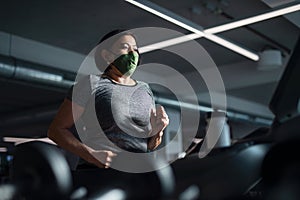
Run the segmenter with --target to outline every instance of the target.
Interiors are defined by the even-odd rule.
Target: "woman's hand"
[[[152,137],[148,140],[148,149],[149,149],[153,150],[154,149],[161,143],[163,134],[163,130],[167,127],[169,123],[169,119],[167,114],[164,109],[163,106],[159,105],[158,105],[156,109],[156,111],[153,109],[151,110],[150,121],[152,128],[151,133]]]
[[[148,149],[151,150],[155,149],[156,148],[160,145],[162,141],[163,131],[159,132],[159,133],[155,135],[150,138],[149,137],[148,144]]]
[[[150,118],[151,128],[152,126],[151,134],[154,135],[155,135],[163,131],[169,123],[169,119],[167,114],[164,109],[163,106],[159,105],[158,105],[156,109],[157,110],[151,109]]]
[[[116,154],[111,151],[103,150],[93,150],[92,149],[91,154],[93,157],[93,158],[90,162],[95,165],[101,168],[109,168],[113,159],[116,155]]]

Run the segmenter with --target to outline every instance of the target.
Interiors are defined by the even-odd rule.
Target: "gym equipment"
[[[168,199],[174,192],[175,185],[174,176],[171,168],[168,166],[161,169],[152,172],[142,173],[131,173],[119,171],[111,168],[109,169],[101,169],[97,168],[91,169],[85,169],[77,170],[72,172],[74,186],[75,188],[83,186],[87,189],[88,193],[86,197],[88,199],[106,199],[108,195],[114,194],[122,199]],[[147,160],[141,160],[140,162],[146,164],[153,165],[157,164]],[[114,159],[114,163],[122,162],[122,159],[118,160],[118,155]]]
[[[67,163],[64,157],[56,146],[37,141],[24,143],[17,146],[13,154],[13,161],[11,171],[11,183],[0,186],[0,199],[50,199],[68,199],[71,193],[72,187],[72,177]]]
[[[300,174],[299,170],[300,166],[300,159],[298,154],[300,147],[299,123],[300,121],[300,93],[299,86],[300,64],[300,59],[299,55],[300,51],[300,37],[298,37],[295,47],[273,96],[269,105],[270,109],[274,114],[275,116],[270,132],[270,136],[274,142],[274,146],[268,153],[265,158],[262,169],[263,184],[265,192],[265,199],[270,200],[285,199],[289,200],[300,199],[300,194],[299,190],[300,186]]]
[[[99,169],[99,168],[71,171],[64,156],[58,147],[39,141],[33,141],[17,145],[13,153],[13,161],[11,169],[11,178],[10,183],[0,186],[0,199],[10,200],[21,199],[47,199],[51,200],[56,199],[75,199],[79,200],[90,199],[102,199],[113,193],[121,195],[119,199],[157,199],[166,198],[172,194],[175,185],[173,175],[170,166],[154,172],[144,173],[139,174],[122,172],[111,169]]]
[[[263,186],[265,193],[265,200],[278,200],[282,199],[293,200],[300,199],[300,190],[299,192],[300,184],[300,158],[298,155],[300,148],[300,139],[296,140],[290,140],[279,143],[273,146],[266,156],[263,163],[262,170]]]
[[[196,199],[206,200],[233,199],[241,199],[245,193],[247,193],[261,178],[261,168],[264,157],[270,148],[272,144],[264,143],[245,142],[245,143],[236,144],[230,147],[220,148],[213,149],[205,158],[199,159],[198,154],[191,155],[181,160],[176,161],[171,165],[174,172],[176,181],[176,186],[174,196],[174,198],[179,196],[186,191],[190,189],[191,186],[194,187],[193,192],[195,188],[199,190],[199,193]]]

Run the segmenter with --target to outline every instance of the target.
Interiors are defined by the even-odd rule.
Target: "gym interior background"
[[[47,129],[59,106],[62,102],[68,89],[74,82],[77,71],[86,55],[94,48],[102,35],[114,29],[121,28],[132,28],[155,27],[171,29],[187,35],[193,32],[137,6],[127,1],[118,0],[62,1],[12,0],[8,1],[3,0],[0,6],[0,123],[1,185],[9,181],[10,169],[16,144],[33,139],[43,140],[47,135]],[[274,113],[269,109],[269,104],[293,52],[300,33],[300,12],[296,10],[291,13],[250,22],[223,30],[211,33],[257,55],[259,59],[250,58],[208,37],[200,37],[195,39],[209,54],[220,71],[226,90],[228,123],[230,127],[231,143],[266,134],[274,123]],[[185,22],[199,31],[211,30],[216,27],[278,10],[299,5],[300,1],[290,0],[188,0],[184,1],[178,0],[133,1],[139,2],[179,21]],[[201,78],[193,78],[195,72],[183,61],[175,56],[163,51],[153,51],[142,54],[144,62],[157,62],[170,66],[189,78],[197,93],[200,107],[191,108],[191,112],[200,112],[201,118],[196,138],[204,138],[206,127],[205,117],[210,107],[209,94]],[[152,88],[159,103],[165,106],[170,118],[170,125],[166,130],[163,144],[167,144],[174,137],[174,133],[181,129],[176,138],[177,143],[166,149],[166,155],[171,161],[183,152],[182,143],[189,128],[180,128],[180,113],[177,106],[170,103],[173,97],[172,93],[165,87],[153,84]],[[162,73],[158,74],[150,74],[158,80],[163,80],[166,74]],[[180,168],[180,164],[175,169],[182,170],[179,175],[189,168]],[[201,199],[201,186],[199,194],[192,197]],[[251,186],[253,196],[258,197],[258,195]],[[204,169],[205,164],[199,163],[199,169]],[[183,87],[180,95],[186,98]],[[183,188],[182,194],[176,192],[178,198],[183,195]],[[194,175],[197,176],[197,170],[193,169]],[[250,198],[249,190],[246,196]],[[191,180],[190,185],[195,184]]]

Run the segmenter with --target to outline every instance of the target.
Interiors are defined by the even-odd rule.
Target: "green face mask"
[[[119,56],[116,60],[113,61],[113,65],[124,75],[125,75],[129,76],[133,74],[136,68],[138,63],[139,55],[137,52],[129,52],[128,54],[124,54]]]

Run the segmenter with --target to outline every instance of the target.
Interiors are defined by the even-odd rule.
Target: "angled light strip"
[[[136,6],[153,14],[164,19],[181,27],[194,33],[199,35],[199,37],[203,37],[203,36],[210,40],[219,44],[234,51],[251,59],[257,61],[259,58],[260,57],[256,54],[241,47],[237,48],[238,46],[217,36],[211,37],[211,35],[210,34],[207,38],[204,34],[204,32],[198,29],[186,24],[181,21],[175,19],[154,9],[139,2],[132,0],[124,0]],[[222,41],[226,41],[226,43],[222,43]],[[214,39],[218,38],[218,40],[216,40]],[[231,44],[229,47],[228,44]]]
[[[265,20],[283,15],[290,13],[295,12],[300,10],[300,3],[295,5],[294,5],[283,8],[276,10],[271,11],[266,13],[251,17],[233,22],[222,25],[207,29],[204,30],[204,33],[214,34],[237,28],[243,26],[258,22]]]
[[[297,5],[292,5],[285,8],[283,8],[275,10],[262,14],[252,17],[240,20],[226,24],[204,30],[205,37],[208,38],[214,38],[211,34],[233,29],[236,28],[254,23],[273,18],[278,16],[283,15],[290,13],[295,12],[300,10],[300,4],[295,4]],[[183,36],[167,40],[153,44],[145,46],[140,48],[141,53],[145,53],[154,50],[159,49],[178,44],[186,42],[195,39],[197,39],[204,36],[202,35],[198,35],[194,33]],[[239,46],[235,45],[233,46],[237,47]],[[223,40],[224,42],[224,39],[220,39]],[[145,7],[147,6],[142,6]]]
[[[178,37],[171,39],[165,40],[161,42],[159,42],[152,44],[144,46],[139,48],[139,52],[142,53],[144,53],[159,49],[162,49],[166,47],[171,46],[182,43],[196,39],[202,37],[195,33],[192,33],[187,35]]]
[[[212,34],[206,34],[205,37],[206,38],[222,45],[223,46],[228,48],[242,55],[247,56],[247,57],[253,59],[251,60],[257,61],[259,60],[259,56],[255,54],[254,55],[250,54],[248,54],[248,51],[241,47],[222,38]]]
[[[195,33],[191,34],[167,40],[149,45],[142,47],[138,48],[140,53],[144,53],[159,49],[162,49],[166,47],[171,46],[189,41],[199,38],[199,35]],[[226,40],[216,36],[212,34],[206,34],[205,37],[206,38],[216,42],[228,48],[229,48],[238,53],[244,52],[246,55],[245,49]],[[253,57],[253,60],[256,60],[256,57]]]
[[[154,9],[139,2],[132,0],[124,0],[138,7],[155,15],[166,20],[183,28],[192,32],[193,32],[197,34],[201,37],[204,35],[203,32],[187,24],[173,18]]]
[[[230,30],[243,26],[255,23],[266,20],[283,15],[298,11],[300,10],[300,4],[296,4],[298,5],[294,5],[279,9],[275,10],[262,14],[244,19],[229,23],[204,30],[206,37],[210,37],[209,34],[214,34],[219,33],[223,31]],[[195,39],[202,37],[194,33],[183,36],[175,38],[174,38],[160,42],[145,46],[140,48],[142,53],[142,51],[147,52],[158,49],[161,49],[170,46],[186,42]]]

